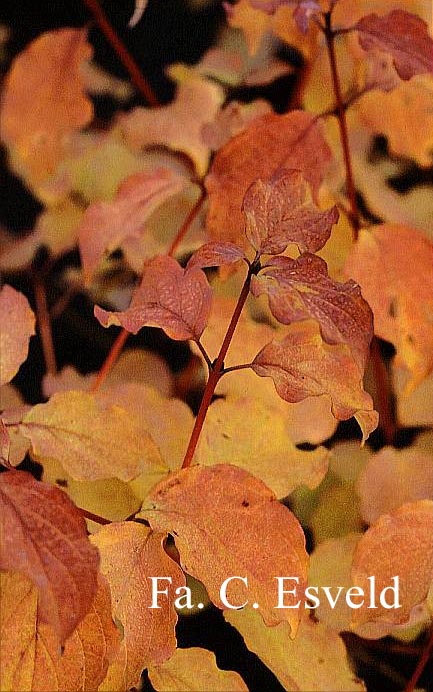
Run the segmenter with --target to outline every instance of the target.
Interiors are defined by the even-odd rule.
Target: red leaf
[[[56,487],[37,481],[27,472],[9,471],[0,475],[0,487],[1,525],[3,540],[0,558],[0,568],[7,570],[15,570],[27,575],[39,589],[41,614],[43,619],[53,626],[62,643],[69,637],[89,610],[96,594],[99,559],[97,551],[88,540],[85,522],[80,512],[66,495]]]
[[[237,245],[230,242],[219,242],[211,241],[198,249],[192,256],[188,262],[187,269],[195,267],[201,268],[223,266],[233,264],[245,258],[245,252]]]
[[[270,309],[277,320],[285,324],[312,318],[319,322],[322,337],[329,344],[345,343],[350,347],[360,366],[363,371],[368,356],[369,346],[373,333],[373,317],[369,306],[362,296],[358,284],[350,280],[345,283],[338,283],[329,278],[325,261],[319,257],[308,253],[296,259],[285,257],[277,257],[270,260],[260,275],[252,278],[251,291],[256,296],[266,293],[269,298]]]
[[[110,202],[100,201],[89,206],[83,216],[79,230],[79,244],[85,279],[88,284],[104,253],[112,251],[119,247],[123,240],[128,237],[139,237],[143,232],[145,222],[158,207],[171,197],[180,192],[188,180],[168,169],[160,168],[151,173],[141,172],[130,176],[121,184],[114,200]]]
[[[301,252],[306,251],[314,252],[322,248],[330,236],[333,223],[337,222],[339,214],[335,206],[323,212],[312,203],[308,187],[300,170],[280,170],[267,182],[258,179],[248,189],[243,200],[242,209],[246,218],[246,235],[253,248],[261,253],[276,254],[283,252],[290,243],[295,243]]]
[[[158,256],[145,265],[141,284],[133,297],[130,307],[122,312],[107,312],[96,305],[95,315],[102,325],[107,327],[113,324],[120,325],[135,335],[143,326],[151,326],[163,328],[170,338],[177,340],[198,340],[206,326],[210,313],[212,293],[203,270],[196,267],[183,270],[176,260],[168,256]]]
[[[288,335],[280,342],[271,342],[262,349],[253,361],[252,368],[259,376],[272,378],[278,393],[282,399],[292,403],[298,402],[309,396],[329,395],[332,403],[332,413],[338,420],[345,420],[355,415],[362,429],[364,442],[377,425],[378,420],[370,395],[362,389],[362,377],[361,372],[349,348],[345,344],[329,345],[323,342],[317,325],[312,321],[291,324]]]
[[[433,73],[433,41],[428,33],[428,26],[424,21],[415,15],[400,9],[396,9],[381,18],[373,13],[362,18],[354,26],[359,32],[359,40],[363,49],[367,51],[378,49],[391,54],[398,74],[402,79],[407,80],[417,74],[429,72]]]
[[[315,196],[331,158],[331,153],[313,116],[302,111],[293,111],[286,115],[269,114],[254,120],[244,132],[230,140],[216,155],[206,182],[210,202],[207,223],[209,234],[215,240],[228,240],[245,246],[245,238],[243,234],[244,221],[241,209],[243,198],[250,185],[259,178],[266,180],[279,168],[296,169],[302,171]]]

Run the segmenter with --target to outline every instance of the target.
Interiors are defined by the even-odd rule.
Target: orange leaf
[[[365,51],[378,50],[391,53],[396,70],[402,79],[407,80],[415,75],[433,71],[433,41],[429,35],[427,23],[415,15],[400,9],[396,9],[381,18],[376,14],[370,14],[360,19],[355,26],[359,33],[359,40],[362,47]]]
[[[209,267],[225,266],[233,264],[245,258],[245,254],[239,246],[233,243],[227,242],[218,242],[212,241],[203,245],[193,254],[188,262],[187,267],[189,269],[196,267],[202,268]]]
[[[299,111],[293,111],[286,115],[269,114],[254,120],[243,133],[233,138],[217,153],[206,181],[210,204],[207,221],[209,235],[215,240],[232,241],[245,247],[244,221],[241,209],[244,196],[251,184],[259,178],[263,180],[269,179],[278,168],[296,169],[302,172],[307,182],[311,185],[315,197],[324,173],[331,159],[331,152],[322,135],[319,127],[310,114]]]
[[[27,358],[30,337],[34,334],[35,317],[25,296],[10,286],[5,284],[0,292],[0,386],[10,381],[16,374],[20,366]]]
[[[350,253],[345,268],[346,274],[354,277],[359,282],[363,295],[371,307],[374,315],[375,333],[395,346],[397,352],[396,365],[404,364],[411,371],[412,379],[407,388],[413,390],[433,369],[433,244],[418,230],[405,226],[386,224],[360,231],[359,240]]]
[[[165,536],[154,533],[148,528],[134,522],[124,522],[104,527],[90,539],[98,548],[101,558],[101,570],[110,584],[113,602],[113,614],[122,623],[124,635],[121,648],[112,666],[116,673],[116,680],[122,683],[122,691],[138,684],[142,670],[150,664],[161,664],[173,654],[176,648],[175,627],[178,618],[173,605],[175,589],[184,586],[186,582],[184,574],[177,564],[165,553],[163,546]],[[158,582],[158,589],[169,588],[169,597],[159,596],[157,608],[152,608],[152,585],[150,577],[169,577],[173,582],[163,581]],[[110,669],[107,678],[112,673]]]
[[[290,609],[276,609],[278,594],[276,575],[290,575],[299,579],[299,596],[287,594],[287,604],[301,600],[305,585],[308,559],[303,531],[295,516],[284,506],[277,501],[273,492],[261,481],[242,469],[224,463],[207,468],[195,466],[182,470],[154,487],[144,504],[139,516],[148,520],[156,530],[172,532],[185,570],[204,583],[212,601],[220,608],[226,608],[220,589],[226,579],[238,575],[248,579],[248,586],[237,578],[227,584],[227,601],[236,607],[248,600],[259,604],[259,611],[267,625],[274,625],[282,621],[288,621],[294,634],[299,623],[302,607]],[[278,552],[274,549],[278,539]]]
[[[132,299],[130,307],[122,312],[108,312],[97,306],[95,308],[95,315],[102,325],[107,327],[113,324],[122,326],[129,331],[135,334],[144,326],[151,326],[163,328],[170,338],[178,340],[198,340],[206,326],[210,311],[212,293],[203,271],[197,267],[183,270],[176,260],[168,256],[159,256],[148,262],[144,267],[141,284]]]
[[[39,607],[40,599],[37,590],[25,576],[16,572],[1,574],[1,639],[2,643],[1,688],[5,692],[17,692],[22,690],[56,692],[95,692],[105,676],[109,663],[115,654],[119,644],[119,633],[112,620],[110,592],[106,580],[99,574],[96,597],[89,611],[66,642],[62,652],[50,626],[41,621]]]
[[[131,175],[121,184],[114,200],[110,202],[102,201],[96,202],[88,207],[82,218],[79,230],[79,244],[85,279],[88,284],[105,252],[110,252],[119,247],[124,239],[130,237],[139,237],[143,234],[145,222],[158,207],[171,197],[182,191],[188,180],[168,169],[158,168],[152,173],[142,172]]]
[[[327,345],[321,338],[318,325],[312,321],[291,324],[288,333],[281,342],[274,341],[266,345],[255,358],[252,365],[253,370],[261,377],[272,377],[278,394],[285,400],[294,403],[307,397],[328,394],[331,400],[333,415],[340,420],[346,420],[352,416],[356,417],[363,433],[363,442],[367,439],[370,433],[377,427],[378,417],[373,408],[373,402],[369,394],[362,389],[362,374],[349,348],[345,344]]]
[[[92,102],[84,95],[80,70],[81,63],[91,57],[92,50],[86,39],[86,30],[69,28],[43,33],[16,57],[6,79],[1,110],[1,138],[9,148],[12,160],[16,159],[18,170],[24,169],[35,182],[39,182],[54,172],[59,162],[63,157],[68,138],[74,131],[83,127],[93,118]]]
[[[375,576],[376,608],[368,608],[370,599],[366,598],[363,607],[353,611],[352,619],[355,624],[373,621],[404,623],[409,619],[412,608],[426,599],[433,577],[433,501],[422,500],[417,502],[407,503],[389,514],[382,515],[374,525],[370,527],[360,540],[355,550],[352,566],[352,579],[354,584],[361,587],[365,593],[370,593],[369,577]],[[385,588],[393,585],[392,578],[399,577],[399,609],[386,609],[379,601],[378,595]]]
[[[249,241],[256,251],[267,254],[278,254],[283,252],[291,242],[296,244],[300,252],[310,251],[315,252],[321,249],[330,237],[332,225],[338,222],[339,213],[335,206],[323,212],[312,203],[310,192],[301,171],[283,169],[276,172],[268,182],[257,180],[248,189],[243,199],[242,210],[246,218],[246,234]]]
[[[270,308],[274,316],[284,324],[312,318],[318,322],[323,339],[330,344],[344,343],[350,347],[362,371],[368,356],[370,343],[373,333],[373,316],[368,304],[363,300],[359,286],[354,282],[338,283],[329,278],[326,262],[317,256],[306,253],[297,259],[291,259],[287,257],[277,257],[268,261],[263,272],[252,280],[252,291],[254,295],[268,294]]]
[[[80,512],[62,491],[45,483],[37,482],[28,472],[10,471],[0,475],[0,494],[3,543],[0,564],[2,569],[19,571],[28,576],[40,590],[40,614],[43,621],[50,623],[63,644],[89,610],[94,600],[97,586],[98,554],[88,540],[85,522]]]

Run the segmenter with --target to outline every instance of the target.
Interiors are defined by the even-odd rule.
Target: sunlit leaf
[[[184,649],[177,649],[173,656],[166,662],[159,666],[151,666],[148,671],[150,681],[155,689],[164,692],[188,692],[192,690],[204,689],[208,692],[248,692],[247,687],[240,676],[236,672],[221,670],[217,666],[214,652],[196,647]]]
[[[260,481],[242,469],[226,464],[206,468],[197,465],[180,471],[154,487],[145,501],[139,516],[148,520],[154,529],[173,533],[183,569],[203,582],[212,601],[220,608],[228,607],[221,599],[221,586],[226,579],[241,574],[248,578],[248,586],[237,578],[227,584],[227,601],[237,607],[248,599],[259,604],[259,611],[269,626],[286,620],[295,633],[300,617],[299,609],[276,611],[277,585],[274,575],[289,574],[298,577],[301,591],[305,583],[308,557],[305,548],[305,540],[301,527],[292,513],[277,501],[275,495]],[[278,536],[279,550],[274,550],[276,536]],[[293,595],[287,595],[287,603],[293,603]]]

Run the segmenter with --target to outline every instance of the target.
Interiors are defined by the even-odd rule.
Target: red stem
[[[429,639],[425,648],[419,660],[414,672],[405,689],[404,692],[414,692],[418,682],[425,668],[429,661],[430,657],[433,653],[433,628],[432,628]]]
[[[112,523],[111,520],[109,520],[93,513],[85,509],[78,507],[77,508],[81,513],[84,517],[97,523],[101,525],[108,525]]]
[[[202,206],[205,199],[206,195],[205,189],[202,187],[200,195],[196,202],[189,212],[182,225],[175,237],[168,251],[169,256],[173,257],[176,251],[180,244],[183,240],[190,227],[198,214]]]
[[[40,276],[36,275],[33,280],[33,284],[36,307],[37,319],[42,346],[43,353],[47,372],[54,376],[57,372],[57,368],[55,352],[52,335],[50,316],[47,304],[46,292],[44,282]]]
[[[210,372],[198,413],[195,422],[187,450],[183,461],[182,468],[188,468],[191,464],[196,448],[207,413],[210,404],[217,384],[224,371],[224,361],[242,311],[249,293],[252,270],[250,267],[246,278],[221,348],[217,358]]]
[[[340,81],[337,64],[335,48],[335,33],[332,28],[331,19],[331,11],[324,14],[325,22],[325,27],[324,31],[327,44],[334,90],[337,106],[337,112],[340,131],[340,138],[342,146],[346,173],[346,182],[351,208],[351,222],[353,230],[353,237],[356,242],[360,226],[360,221],[356,195],[350,150],[345,106],[342,94]]]
[[[122,328],[115,340],[105,360],[96,377],[95,381],[91,387],[91,391],[97,391],[101,386],[110,372],[117,360],[130,333],[124,328]]]
[[[92,14],[99,27],[113,48],[122,63],[128,72],[132,81],[138,90],[152,107],[158,107],[160,103],[153,90],[125,45],[116,32],[109,21],[105,13],[97,0],[83,0],[83,2]]]

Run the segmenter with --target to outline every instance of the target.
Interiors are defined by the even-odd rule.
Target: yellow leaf
[[[201,689],[207,692],[249,692],[247,687],[240,676],[234,672],[220,670],[217,666],[214,654],[210,651],[196,647],[184,649],[177,649],[173,656],[166,662],[159,666],[151,666],[148,671],[149,678],[154,688],[163,692],[196,692]]]

